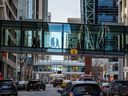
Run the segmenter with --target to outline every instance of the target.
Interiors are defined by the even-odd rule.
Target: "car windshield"
[[[90,95],[99,94],[100,92],[100,87],[96,84],[87,84],[83,85],[77,85],[75,86],[73,91],[75,95],[83,95],[92,94]],[[96,96],[97,96],[98,95],[96,95]]]
[[[5,83],[13,83],[13,81],[11,80],[0,80],[0,84]]]

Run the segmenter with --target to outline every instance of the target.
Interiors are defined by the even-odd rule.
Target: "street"
[[[58,88],[53,88],[51,84],[50,86],[49,84],[46,86],[46,90],[44,92],[43,90],[37,91],[32,91],[34,90],[28,91],[18,91],[18,96],[61,96],[57,93],[57,89],[60,89]]]

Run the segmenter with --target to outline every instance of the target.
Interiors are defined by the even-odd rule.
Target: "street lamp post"
[[[18,69],[18,59],[16,55],[16,72],[15,76],[16,74],[15,79],[16,83],[17,81],[18,73],[17,75]]]

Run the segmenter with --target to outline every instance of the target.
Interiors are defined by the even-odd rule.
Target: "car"
[[[18,90],[25,90],[27,85],[28,81],[19,81],[16,83]]]
[[[63,79],[61,78],[56,78],[53,82],[53,87],[61,86],[61,85],[63,81]]]
[[[78,80],[81,81],[87,81],[85,80],[90,81],[94,81],[94,77],[93,79],[92,75],[84,74],[85,75],[81,75]]]
[[[37,81],[37,83],[40,89],[46,90],[46,84],[42,81]]]
[[[111,83],[111,84],[109,88],[109,90],[107,94],[109,96],[128,96],[128,81],[126,80],[116,80],[112,82]]]
[[[18,92],[17,87],[14,81],[12,80],[0,80],[0,96],[7,96],[5,95],[13,96],[11,95],[15,96],[18,96]]]
[[[61,88],[66,88],[64,87],[68,84],[67,83],[71,82],[71,80],[63,80],[62,85],[61,83]]]
[[[43,81],[39,81],[34,80],[30,81],[29,81],[27,85],[27,89],[26,87],[27,91],[32,90],[40,90],[41,89],[46,90],[46,86],[44,82]]]
[[[28,81],[27,88],[26,87],[27,91],[32,90],[40,90],[40,86],[39,88],[37,81],[31,80],[33,81]]]
[[[66,87],[62,90],[61,89],[56,91],[62,95],[60,96],[100,96],[101,95],[101,91],[100,86],[96,83],[98,82],[92,81],[71,81],[73,82],[69,82]]]
[[[109,90],[110,83],[108,82],[102,82],[101,85],[102,86],[100,86],[104,96],[107,96],[107,94]]]

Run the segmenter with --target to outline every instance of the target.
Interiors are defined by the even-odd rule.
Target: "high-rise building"
[[[124,25],[128,25],[128,0],[118,0],[118,10],[119,8],[118,12],[119,18],[118,16],[118,21],[119,23],[123,23]],[[123,70],[124,75],[124,79],[127,79],[128,81],[128,56],[126,55],[125,54],[124,63],[124,72]],[[126,44],[128,44],[128,36],[126,32],[124,39],[125,37],[126,39]],[[126,28],[126,30],[127,30],[127,29]]]
[[[28,5],[27,2],[28,4],[28,0],[18,0],[18,11],[17,16],[18,14],[17,18],[18,20],[21,19],[26,19],[27,18],[27,14],[29,14],[27,9],[30,7],[26,5]],[[23,6],[24,6],[24,7],[23,8]]]
[[[17,17],[17,0],[0,0],[0,19],[8,19],[15,20]]]
[[[3,52],[1,53],[0,54],[0,72],[2,72],[2,75],[3,73],[5,79],[13,78],[14,79],[15,77],[15,73],[14,75],[15,71],[16,59],[16,55],[13,53],[7,52]],[[16,0],[0,0],[0,19],[7,20],[16,20],[17,16],[18,8],[17,10],[18,6],[18,1]],[[6,37],[2,37],[2,38],[6,38],[7,40],[11,40],[7,43],[11,44],[15,44],[16,43],[15,40],[16,36],[16,32],[15,31],[8,28],[7,30],[3,29],[1,30],[5,30],[5,33]],[[13,34],[14,36],[11,35]]]
[[[97,24],[104,22],[118,22],[118,10],[117,1],[119,0],[81,0],[81,16],[82,22],[86,23],[87,24],[95,24],[99,23]]]
[[[32,3],[33,13],[33,19],[39,19],[43,21],[47,21],[48,11],[48,0],[28,0],[31,1]],[[34,2],[32,2],[32,1],[33,1]],[[29,4],[30,4],[30,3],[29,2]]]
[[[126,0],[118,0],[118,10],[119,8],[118,13],[119,17],[118,18],[118,22],[120,23],[124,23],[122,24],[128,25],[128,1]]]
[[[47,21],[48,11],[48,0],[18,0],[18,19],[22,19],[20,18],[25,19],[37,19],[35,20],[39,19],[43,21]]]

